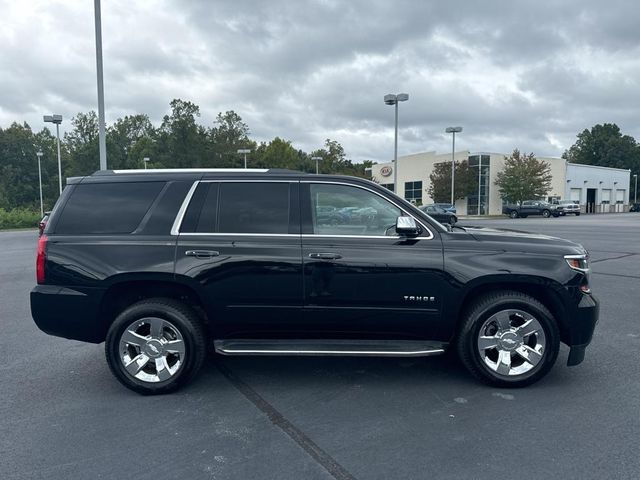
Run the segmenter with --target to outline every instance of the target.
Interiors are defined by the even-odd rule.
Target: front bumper
[[[80,290],[51,285],[37,285],[31,292],[30,296],[31,310],[32,317],[39,328],[48,334],[65,338],[95,343],[104,342],[105,330],[99,319],[99,311],[103,290],[99,289],[84,288]]]
[[[592,294],[583,294],[581,299],[574,314],[570,320],[568,344],[570,349],[567,365],[572,366],[580,364],[584,359],[586,347],[590,344],[594,331],[599,319],[599,302]]]

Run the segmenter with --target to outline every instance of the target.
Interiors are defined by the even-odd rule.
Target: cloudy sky
[[[429,150],[450,151],[450,137],[443,133],[446,126],[462,125],[465,131],[456,138],[458,147],[475,151],[508,152],[515,147],[544,156],[557,156],[573,143],[578,132],[600,122],[616,122],[624,132],[640,139],[640,7],[630,1],[607,0],[466,1],[330,0],[303,1],[217,0],[102,0],[106,114],[108,123],[126,114],[147,113],[157,126],[174,98],[190,99],[201,107],[203,125],[211,125],[218,112],[233,109],[248,123],[254,140],[268,140],[280,135],[307,152],[320,147],[326,137],[340,141],[351,159],[385,161],[393,156],[393,108],[383,104],[384,93],[408,92],[410,101],[400,104],[399,155]],[[0,0],[0,126],[6,127],[13,121],[25,121],[40,130],[44,113],[61,113],[66,120],[81,111],[97,109],[93,2],[89,0]]]

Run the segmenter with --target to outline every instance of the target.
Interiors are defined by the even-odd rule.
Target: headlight
[[[571,269],[585,273],[589,271],[588,255],[584,254],[578,255],[565,255],[564,257],[567,263]]]

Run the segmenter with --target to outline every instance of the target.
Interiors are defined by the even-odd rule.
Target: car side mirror
[[[416,223],[414,218],[409,216],[398,216],[396,222],[396,233],[403,236],[416,236],[420,234],[420,229]]]

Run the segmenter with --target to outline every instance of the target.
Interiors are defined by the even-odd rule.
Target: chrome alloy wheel
[[[185,362],[185,343],[182,335],[176,327],[169,321],[155,317],[138,319],[127,327],[121,336],[119,344],[120,359],[126,371],[132,376],[141,381],[155,383],[167,380],[174,376]]]
[[[546,344],[546,339],[543,327],[537,319],[530,314],[521,310],[510,309],[500,311],[494,314],[487,319],[479,330],[477,344],[481,359],[487,367],[499,375],[510,376],[520,375],[529,372],[539,364],[543,358]]]

